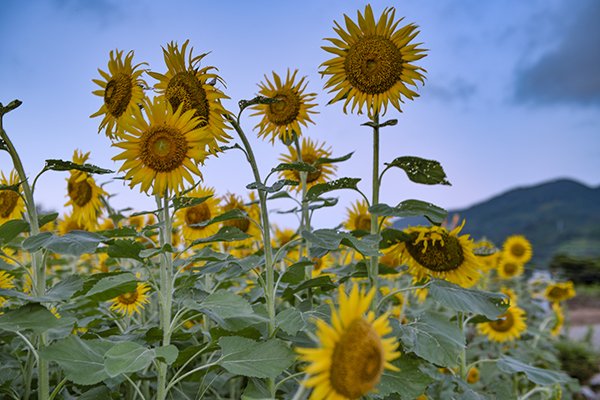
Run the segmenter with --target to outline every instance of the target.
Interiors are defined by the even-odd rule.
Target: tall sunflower
[[[480,276],[477,259],[473,252],[473,243],[468,234],[458,236],[464,225],[464,221],[463,224],[450,231],[442,227],[435,226],[425,227],[410,227],[403,231],[411,237],[408,241],[399,243],[395,248],[400,254],[402,262],[408,266],[408,271],[418,280],[430,276],[446,280],[464,287],[471,287],[479,280]]]
[[[211,152],[219,152],[219,142],[227,143],[231,137],[225,131],[228,127],[225,122],[225,117],[228,113],[222,105],[221,100],[230,98],[214,86],[217,82],[224,83],[216,72],[216,68],[212,66],[200,67],[201,60],[209,53],[192,56],[193,47],[188,48],[189,40],[186,40],[180,48],[176,42],[167,43],[167,49],[163,48],[164,61],[167,67],[165,74],[149,72],[151,76],[159,81],[154,87],[160,94],[164,95],[175,111],[182,104],[183,112],[194,110],[194,116],[198,118],[197,123],[205,130],[205,134],[210,137],[208,144]]]
[[[480,333],[486,335],[491,341],[500,342],[512,341],[518,339],[527,328],[525,321],[525,311],[516,305],[511,305],[505,313],[500,316],[497,320],[478,324],[478,329]]]
[[[98,132],[104,129],[107,136],[113,140],[120,136],[123,131],[125,117],[130,116],[140,103],[141,104],[144,97],[143,88],[147,86],[141,76],[145,70],[139,69],[144,63],[133,65],[133,60],[134,52],[130,51],[123,59],[123,51],[116,50],[110,52],[110,56],[108,64],[108,73],[98,69],[98,71],[104,80],[97,79],[93,79],[93,82],[100,86],[100,90],[93,91],[92,93],[103,98],[104,102],[98,111],[89,117],[104,116],[99,126]]]
[[[351,204],[351,208],[347,208],[347,217],[343,224],[345,228],[350,231],[364,231],[370,233],[371,227],[371,215],[368,210],[368,203],[364,200],[358,200]],[[382,228],[392,225],[387,218],[383,224]],[[384,217],[378,217],[378,223],[380,224]]]
[[[532,255],[532,247],[530,242],[522,235],[513,235],[508,237],[505,241],[503,245],[503,250],[502,254],[504,258],[513,262],[521,264],[525,264],[531,259]]]
[[[145,304],[149,303],[149,297],[146,293],[150,290],[150,286],[146,283],[138,282],[135,291],[124,293],[110,300],[111,304],[110,309],[115,311],[123,315],[131,316],[135,313],[140,314],[143,309]]]
[[[355,285],[347,296],[342,284],[339,289],[339,310],[332,309],[332,326],[321,320],[317,320],[317,336],[320,342],[318,348],[297,348],[301,360],[309,363],[304,370],[310,376],[304,385],[315,388],[310,399],[322,399],[333,400],[356,399],[372,391],[379,382],[384,369],[398,370],[391,362],[400,356],[397,339],[393,337],[383,338],[392,331],[386,313],[377,319],[372,311],[368,311],[375,293],[374,288],[366,294]]]
[[[102,207],[101,196],[108,196],[107,192],[97,185],[93,177],[89,174],[85,172],[77,170],[71,170],[70,176],[67,180],[67,187],[69,200],[65,204],[65,206],[72,205],[73,209],[72,216],[80,223],[86,225],[96,225]],[[73,162],[79,164],[85,164],[89,158],[90,152],[84,153],[76,149],[73,154]]]
[[[314,164],[318,159],[331,157],[331,148],[325,148],[325,143],[319,143],[308,138],[303,138],[300,154],[302,162],[309,164],[316,168],[316,171],[307,173],[307,189],[319,183],[323,183],[331,179],[337,168],[334,164],[324,163]],[[282,154],[279,160],[285,163],[292,163],[300,161],[296,148],[290,145],[288,148],[289,154]],[[300,172],[296,170],[285,170],[280,173],[282,178],[301,182]],[[297,185],[291,188],[297,191],[302,190],[301,185]]]
[[[273,84],[265,74],[265,83],[259,83],[259,94],[269,98],[274,98],[279,101],[269,104],[258,104],[251,107],[256,111],[252,116],[262,115],[262,120],[254,127],[259,129],[258,137],[264,137],[271,136],[270,140],[273,144],[276,137],[288,143],[293,137],[293,133],[301,137],[301,125],[306,126],[308,122],[313,123],[309,114],[317,113],[311,109],[318,105],[312,102],[316,99],[316,93],[304,93],[307,85],[306,77],[302,77],[299,81],[295,82],[298,69],[291,74],[289,68],[284,83],[280,76],[273,71]]]
[[[201,173],[197,166],[197,162],[204,159],[207,155],[205,147],[212,138],[199,125],[199,119],[194,116],[195,110],[183,111],[181,105],[175,112],[169,103],[159,96],[151,101],[147,100],[144,104],[146,119],[140,109],[136,109],[133,116],[129,118],[122,141],[114,142],[113,146],[123,149],[113,160],[125,160],[120,170],[126,173],[124,178],[131,179],[130,186],[140,185],[141,191],[147,192],[152,188],[153,194],[164,195],[165,191],[179,193],[184,189],[184,179],[191,184],[196,183],[192,173],[201,178]]]
[[[20,219],[25,209],[25,204],[19,192],[14,190],[9,189],[0,190],[0,224],[12,219]],[[8,179],[4,174],[4,172],[0,172],[0,185],[7,186],[12,186],[17,190],[21,189],[16,187],[20,182],[19,176],[15,170],[10,171]]]
[[[186,197],[199,198],[210,197],[201,203],[190,207],[183,208],[177,211],[176,216],[176,225],[181,226],[183,235],[186,241],[191,242],[197,239],[211,236],[218,232],[218,224],[202,225],[203,222],[206,222],[220,214],[220,203],[219,198],[215,197],[215,189],[210,187],[198,186],[193,190],[186,193]]]
[[[340,38],[326,38],[334,46],[322,46],[325,51],[334,54],[334,58],[323,63],[321,74],[330,76],[324,87],[335,95],[330,103],[345,99],[343,109],[347,113],[347,106],[352,102],[352,113],[358,105],[358,114],[362,113],[363,106],[366,107],[369,117],[379,113],[383,107],[384,114],[390,102],[397,110],[401,111],[400,102],[404,102],[403,97],[412,100],[419,95],[407,87],[410,86],[416,87],[418,82],[424,83],[424,69],[411,63],[425,57],[425,50],[418,47],[420,43],[410,44],[419,32],[416,25],[409,24],[397,29],[402,19],[395,21],[395,8],[386,8],[376,22],[371,6],[367,5],[363,13],[358,11],[358,25],[345,14],[346,31],[336,21],[334,29]]]

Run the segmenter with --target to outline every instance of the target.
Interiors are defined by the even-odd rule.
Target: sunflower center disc
[[[319,179],[322,173],[322,165],[315,165],[316,171],[307,173],[307,177],[306,179],[307,183],[311,183]],[[302,160],[303,162],[311,165],[315,162],[317,158],[314,154],[302,154]],[[293,174],[297,181],[300,181],[300,171],[294,170]]]
[[[401,78],[403,61],[400,51],[394,43],[389,39],[377,36],[373,36],[363,38],[356,43],[349,49],[344,62],[344,66],[347,78],[352,86],[362,92],[368,94],[377,94],[384,93],[395,85]]]
[[[196,77],[194,71],[178,72],[169,82],[166,91],[165,96],[169,101],[174,110],[177,110],[179,106],[183,103],[183,112],[193,109],[195,110],[194,116],[198,117],[202,120],[200,124],[202,126],[207,124],[209,117],[209,105],[205,91],[200,80]]]
[[[323,263],[322,258],[315,257],[313,258],[312,259],[314,272],[315,271],[317,272],[320,271],[323,266]]]
[[[195,225],[202,222],[207,221],[211,218],[211,213],[209,207],[205,202],[200,204],[192,207],[187,207],[185,215],[185,221],[188,227],[199,230],[203,229],[207,226],[199,226]]]
[[[301,105],[301,101],[297,93],[288,89],[280,90],[274,97],[280,101],[278,101],[269,105],[266,112],[269,120],[272,123],[280,126],[289,124],[295,121],[299,114]]]
[[[506,332],[510,330],[514,325],[514,318],[512,314],[513,313],[507,312],[500,317],[501,319],[495,321],[489,322],[490,326],[494,331],[499,332]]]
[[[567,290],[563,288],[557,287],[556,286],[551,288],[548,292],[548,297],[552,299],[560,299],[565,296],[566,296],[567,292]]]
[[[19,199],[19,195],[15,192],[11,190],[4,190],[0,192],[0,216],[3,218],[8,218],[15,208]]]
[[[157,172],[169,172],[181,166],[186,156],[188,148],[188,144],[185,136],[181,134],[179,130],[165,126],[151,127],[148,131],[144,132],[140,140],[140,158],[145,165]]]
[[[104,94],[104,102],[110,114],[116,118],[120,117],[126,110],[132,97],[132,84],[130,75],[121,72],[117,74],[107,83]]]
[[[513,263],[505,263],[504,267],[504,271],[507,276],[511,276],[515,274],[517,270],[517,265]]]
[[[426,268],[436,272],[445,272],[457,269],[464,261],[463,251],[459,241],[456,237],[450,235],[441,232],[442,240],[434,240],[426,239],[422,241],[416,241],[418,233],[411,233],[412,240],[406,242],[406,248],[412,258],[416,260],[421,265]],[[425,249],[426,240],[429,243]]]
[[[90,184],[85,180],[77,182],[75,177],[68,180],[68,194],[71,199],[73,203],[80,207],[84,207],[91,200],[92,196],[92,188]]]
[[[137,291],[133,291],[135,292],[131,292],[123,294],[119,296],[118,297],[119,302],[122,304],[128,305],[133,304],[137,301],[138,297],[138,295]]]
[[[236,227],[243,232],[248,232],[250,225],[250,221],[245,218],[239,218],[235,219],[229,220],[223,222],[224,226]],[[223,211],[229,211],[234,209],[238,209],[244,211],[245,211],[243,204],[235,199],[233,199],[228,203],[223,206]]]
[[[516,257],[522,257],[526,252],[526,250],[524,246],[520,244],[516,243],[518,244],[513,244],[513,246],[511,246],[510,252]]]
[[[379,336],[369,323],[362,318],[358,318],[351,323],[345,332],[341,336],[339,341],[335,346],[332,356],[330,374],[331,385],[335,391],[349,399],[357,399],[374,388],[378,383],[384,368],[383,348]]]
[[[371,227],[371,218],[369,215],[365,214],[359,214],[356,218],[355,223],[356,229],[359,230],[366,231],[370,231]]]

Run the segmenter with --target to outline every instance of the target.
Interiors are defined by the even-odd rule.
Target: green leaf
[[[134,228],[130,227],[120,227],[118,228],[99,231],[97,233],[107,238],[129,237],[133,237],[137,236],[137,232]]]
[[[452,367],[456,365],[460,353],[465,347],[465,338],[463,334],[456,325],[450,322],[444,317],[431,313],[424,313],[414,322],[407,325],[402,325],[399,327],[400,337],[405,349],[430,362],[439,366]]]
[[[321,195],[325,193],[337,190],[344,189],[350,189],[358,191],[357,183],[362,179],[358,178],[351,178],[345,177],[329,182],[317,184],[310,188],[306,194],[306,199],[309,201],[315,200]]]
[[[489,319],[494,320],[506,311],[509,305],[507,296],[502,294],[463,288],[459,286],[443,280],[433,279],[429,287],[429,296],[444,306],[456,311],[467,312],[479,315],[483,315]]]
[[[38,216],[38,224],[39,228],[43,227],[45,225],[57,219],[59,213],[55,212],[53,213],[41,215]]]
[[[282,163],[271,169],[271,173],[282,171],[287,171],[291,170],[303,172],[312,173],[317,172],[317,168],[308,163],[302,162],[294,162],[292,163]]]
[[[98,339],[84,340],[75,335],[71,335],[65,339],[56,342],[47,347],[40,352],[40,356],[46,360],[56,362],[64,372],[67,379],[75,384],[84,385],[92,385],[100,382],[110,377],[105,369],[104,360],[104,356],[114,345],[114,343]]]
[[[188,226],[197,227],[204,227],[212,224],[221,222],[229,220],[240,219],[249,219],[248,215],[245,211],[236,208],[219,215],[214,218],[194,224]]]
[[[107,249],[107,253],[110,257],[115,258],[129,258],[137,260],[143,263],[143,259],[138,255],[145,247],[143,244],[134,240],[120,239],[110,241]]]
[[[61,281],[49,289],[46,294],[46,297],[50,298],[54,301],[63,301],[68,300],[73,297],[74,294],[79,291],[83,288],[83,280],[80,276],[76,275],[71,275],[61,279]]]
[[[241,396],[241,400],[272,400],[272,397],[264,381],[258,379],[250,378],[248,384],[245,389]]]
[[[333,251],[338,249],[342,244],[349,247],[353,248],[365,256],[379,256],[380,254],[378,250],[380,237],[377,235],[367,235],[360,239],[355,237],[349,233],[345,232],[341,232],[334,229],[320,229],[312,232],[306,231],[302,231],[302,236],[311,243],[315,247]],[[312,251],[310,256],[313,256]]]
[[[284,296],[289,298],[293,294],[309,288],[319,288],[322,290],[330,290],[336,288],[336,285],[332,281],[330,277],[326,275],[322,275],[305,281],[299,285],[294,287],[288,287],[284,292]]]
[[[361,124],[361,126],[368,126],[374,128],[379,128],[387,126],[393,126],[397,125],[398,121],[397,119],[391,119],[379,124],[378,124],[372,121],[371,121]]]
[[[385,249],[390,247],[398,243],[410,240],[410,235],[401,230],[397,230],[392,228],[386,228],[381,231],[382,240],[379,244],[379,249]]]
[[[286,283],[295,284],[299,284],[304,280],[305,276],[305,270],[306,266],[315,264],[311,261],[301,261],[296,263],[295,263],[286,269],[281,279],[282,282]]]
[[[315,160],[314,165],[327,164],[331,164],[336,163],[343,162],[351,158],[354,152],[352,152],[343,156],[335,158],[332,158],[322,157]]]
[[[503,356],[497,363],[497,367],[502,371],[509,374],[514,373],[523,372],[529,380],[538,385],[552,385],[558,383],[567,383],[574,380],[562,372],[555,371],[531,366],[520,361],[520,360],[507,356]]]
[[[201,204],[213,196],[211,194],[210,196],[198,197],[184,197],[186,196],[179,197],[175,197],[173,200],[174,210],[176,211],[183,208],[192,207]]]
[[[93,387],[93,388],[83,393],[78,398],[78,400],[101,400],[110,399],[110,390],[106,386],[102,385],[102,386]]]
[[[199,244],[203,244],[215,242],[229,242],[243,240],[252,237],[239,229],[235,227],[229,226],[224,226],[214,235],[210,236],[206,238],[197,239],[192,242],[191,247]]]
[[[24,220],[20,219],[14,219],[6,222],[0,226],[0,245],[3,246],[7,244],[15,238],[21,233],[29,231],[29,223]]]
[[[281,100],[274,98],[270,98],[263,96],[257,96],[250,100],[240,100],[238,101],[238,105],[240,109],[240,113],[242,111],[249,106],[259,104],[273,104],[278,102]]]
[[[60,329],[74,324],[75,319],[65,317],[61,318],[57,318],[45,307],[39,304],[27,304],[17,309],[10,310],[0,316],[0,330],[5,330],[13,332],[26,330],[30,330],[36,333],[43,333],[51,329]]]
[[[154,351],[134,342],[122,342],[115,345],[104,354],[104,366],[107,373],[110,377],[115,377],[123,373],[125,374],[139,371],[150,365],[150,364],[155,357]]]
[[[302,313],[298,310],[294,308],[289,308],[277,314],[276,319],[277,327],[278,327],[287,333],[291,335],[295,335],[306,327],[306,322],[304,321]]]
[[[179,351],[177,347],[173,345],[169,345],[167,346],[159,347],[154,349],[154,351],[156,358],[164,362],[168,365],[172,364],[178,359]]]
[[[38,250],[44,248],[58,254],[65,254],[79,256],[85,253],[93,253],[96,249],[99,243],[105,240],[106,238],[95,233],[83,231],[74,230],[62,236],[56,236],[49,232],[43,232],[37,235],[32,236],[23,241],[23,249],[33,252]]]
[[[172,246],[171,244],[166,244],[159,248],[146,248],[140,251],[139,253],[139,257],[144,258],[150,258],[155,256],[159,254],[168,253],[173,253],[176,251]]]
[[[447,215],[447,211],[444,209],[433,204],[417,200],[408,200],[402,201],[398,206],[394,207],[382,203],[374,205],[369,208],[369,212],[375,215],[393,217],[403,217],[424,216],[434,224],[438,225],[443,222]]]
[[[272,186],[267,186],[262,183],[258,182],[254,182],[247,185],[246,188],[252,190],[257,189],[255,190],[264,191],[268,193],[274,193],[279,191],[285,186],[289,185],[293,186],[298,185],[299,182],[293,180],[285,179],[276,181]]]
[[[106,301],[118,296],[118,295],[135,291],[137,286],[137,281],[135,277],[132,273],[119,273],[110,276],[104,277],[94,284],[88,292],[84,295],[87,298],[94,301]]]
[[[418,183],[432,185],[438,184],[447,185],[451,185],[449,181],[446,179],[446,175],[441,165],[438,161],[425,159],[412,156],[404,156],[397,158],[390,163],[386,163],[387,168],[395,167],[403,169],[411,181]]]
[[[222,350],[222,355],[218,363],[229,372],[233,374],[251,377],[262,378],[275,378],[292,364],[295,359],[295,354],[281,341],[277,339],[271,339],[264,342],[257,342],[253,340],[241,337],[231,336],[219,338],[219,345]]]
[[[92,174],[105,174],[114,173],[114,171],[108,169],[104,169],[94,165],[90,164],[78,164],[70,161],[66,161],[58,159],[45,159],[46,164],[44,168],[46,170],[64,171],[77,170],[85,172]]]
[[[401,370],[397,371],[384,370],[381,380],[373,397],[378,398],[384,398],[389,395],[394,393],[399,394],[401,399],[412,400],[424,393],[428,385],[433,382],[433,378],[421,370],[423,362],[415,357],[408,355],[403,355],[398,359],[391,363]]]
[[[218,322],[221,322],[227,319],[234,318],[241,318],[251,316],[255,313],[254,312],[249,302],[240,296],[226,290],[221,289],[211,294],[199,303],[192,301],[188,301],[184,304],[190,308],[205,313]]]

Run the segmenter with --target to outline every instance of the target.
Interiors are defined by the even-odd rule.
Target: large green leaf
[[[224,324],[225,320],[236,318],[248,318],[255,319],[254,311],[249,302],[240,296],[226,290],[219,290],[211,294],[199,303],[189,300],[185,302],[185,305],[190,308],[204,313],[220,324]]]
[[[63,254],[79,256],[85,253],[93,253],[99,244],[107,238],[92,232],[82,231],[75,230],[68,233],[62,236],[57,236],[48,232],[43,232],[37,235],[27,238],[23,243],[23,249],[30,251],[35,251],[44,248],[58,254]]]
[[[503,294],[463,288],[459,286],[446,281],[434,279],[429,286],[429,296],[441,304],[455,311],[467,312],[484,316],[491,320],[495,320],[507,310],[509,304],[507,296]]]
[[[46,294],[46,297],[53,299],[52,301],[63,301],[68,300],[77,292],[82,289],[83,285],[83,280],[80,276],[76,275],[71,275],[65,277],[58,283],[49,289]]]
[[[317,168],[308,163],[302,162],[294,162],[292,163],[282,163],[271,169],[271,173],[282,171],[287,171],[291,170],[305,172],[310,173],[317,172]]]
[[[138,254],[145,248],[143,244],[139,242],[134,240],[124,239],[110,241],[107,249],[107,253],[110,257],[115,258],[129,258],[137,260],[143,262],[143,260]]]
[[[192,242],[192,246],[209,243],[216,242],[229,242],[243,240],[249,238],[250,236],[236,227],[228,226],[224,226],[215,234],[211,236],[205,238],[197,239]]]
[[[539,385],[552,385],[558,383],[567,383],[574,380],[562,372],[555,371],[531,366],[520,361],[520,360],[507,356],[503,356],[497,363],[498,368],[502,371],[509,374],[514,373],[523,372],[530,381]]]
[[[174,198],[173,203],[175,211],[183,208],[192,207],[201,204],[213,196],[211,194],[210,196],[196,197],[187,197],[183,196]]]
[[[341,232],[334,229],[320,229],[312,232],[306,231],[302,231],[302,236],[311,243],[315,247],[327,250],[337,250],[341,244],[353,248],[365,256],[375,256],[380,255],[378,250],[380,237],[375,235],[367,235],[360,239],[346,232]]]
[[[125,374],[139,371],[146,368],[155,359],[155,354],[153,350],[134,342],[122,342],[115,345],[104,354],[104,366],[107,373],[110,377],[115,377],[123,373]]]
[[[137,280],[132,273],[117,273],[102,278],[95,283],[93,285],[85,295],[86,298],[95,301],[104,301],[109,300],[123,293],[133,292],[137,286]]]
[[[241,337],[233,336],[219,338],[219,345],[222,350],[222,355],[219,361],[220,365],[232,374],[260,378],[275,378],[291,365],[295,359],[295,354],[281,341],[277,339],[272,339],[262,342],[257,342],[253,340]]]
[[[434,381],[431,377],[420,369],[424,362],[413,356],[407,355],[403,355],[392,364],[401,370],[397,371],[391,371],[386,369],[383,373],[381,380],[373,397],[378,398],[384,398],[389,395],[395,393],[399,394],[401,399],[406,400],[412,400],[424,393],[428,385]]]
[[[47,347],[40,352],[40,356],[46,360],[56,362],[63,370],[66,378],[76,384],[85,385],[92,385],[100,382],[110,377],[105,369],[104,360],[104,356],[114,345],[114,343],[98,339],[84,340],[75,335],[71,335],[65,339],[56,342]]]
[[[345,177],[329,182],[317,184],[310,188],[306,194],[306,200],[311,201],[317,199],[321,195],[325,193],[337,190],[344,189],[349,189],[358,190],[357,185],[361,178],[351,178]]]
[[[36,333],[43,333],[51,329],[58,329],[66,327],[75,323],[75,319],[66,317],[58,318],[51,313],[47,308],[39,304],[27,304],[17,309],[7,311],[0,316],[0,330],[5,330],[13,332],[26,330],[30,330]]]
[[[394,207],[382,203],[374,205],[369,208],[369,212],[376,215],[391,217],[406,217],[423,216],[433,223],[437,225],[441,224],[447,216],[447,212],[446,210],[431,203],[418,200],[411,199],[403,201]]]
[[[21,219],[14,219],[6,222],[0,226],[0,245],[5,245],[11,241],[20,234],[29,230],[29,223]]]
[[[287,179],[283,179],[275,182],[273,185],[269,186],[259,182],[254,182],[247,185],[246,188],[252,190],[257,189],[255,190],[264,191],[268,193],[274,193],[279,191],[285,186],[293,186],[298,185],[299,182],[292,180]]]
[[[432,185],[437,184],[450,185],[450,182],[446,179],[446,175],[441,165],[438,161],[425,159],[412,156],[403,156],[395,159],[390,163],[386,164],[387,168],[395,167],[403,169],[411,181],[418,183]]]
[[[298,332],[306,327],[306,323],[301,312],[295,308],[289,308],[277,314],[276,319],[277,327],[281,329],[287,333],[291,335],[296,335]]]

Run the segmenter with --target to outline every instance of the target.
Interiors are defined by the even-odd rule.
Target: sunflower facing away
[[[183,235],[186,241],[191,242],[197,239],[204,238],[211,236],[217,233],[219,228],[218,224],[202,225],[203,222],[206,222],[220,214],[219,198],[215,197],[215,188],[199,186],[192,191],[186,193],[186,197],[197,198],[210,197],[201,203],[190,207],[183,208],[177,211],[176,216],[176,225],[181,226]]]
[[[147,86],[145,82],[141,77],[144,70],[138,68],[145,63],[132,65],[134,51],[129,51],[123,60],[123,51],[116,50],[110,52],[110,58],[108,64],[108,73],[98,69],[98,71],[104,80],[96,79],[92,80],[102,88],[92,93],[104,98],[104,102],[100,109],[89,117],[104,116],[99,126],[98,132],[104,129],[107,136],[111,139],[116,139],[123,131],[123,125],[125,117],[132,114],[138,107],[144,97],[143,88]]]
[[[561,302],[569,299],[575,296],[575,292],[574,285],[572,281],[568,281],[566,282],[549,284],[546,288],[544,293],[544,297],[548,300],[552,302]]]
[[[135,313],[140,314],[145,304],[149,303],[149,297],[146,293],[150,290],[149,284],[138,282],[135,290],[134,291],[122,294],[110,300],[111,304],[110,309],[124,315],[131,316]]]
[[[219,142],[226,143],[231,138],[225,131],[228,127],[225,122],[225,117],[228,113],[221,104],[221,99],[229,99],[226,95],[214,86],[218,82],[223,83],[222,79],[216,74],[216,68],[212,66],[200,67],[201,60],[209,53],[192,56],[193,47],[188,48],[189,40],[186,40],[180,49],[177,43],[173,42],[167,44],[167,48],[162,49],[167,70],[164,74],[149,72],[151,76],[159,81],[155,86],[158,93],[164,95],[175,111],[182,104],[183,112],[194,110],[194,116],[198,118],[199,127],[205,128],[205,135],[210,137],[209,145],[210,151],[214,153],[219,150]]]
[[[504,258],[513,262],[522,264],[526,264],[531,259],[532,255],[532,248],[531,244],[524,236],[520,235],[513,235],[506,239],[503,245],[503,250],[502,254]]]
[[[402,20],[395,20],[395,8],[386,8],[376,22],[371,6],[367,5],[363,14],[357,12],[358,24],[344,14],[346,26],[345,31],[336,21],[334,29],[340,38],[326,38],[334,46],[325,46],[321,48],[336,56],[321,65],[326,68],[320,73],[330,76],[324,87],[335,95],[330,103],[344,99],[344,113],[351,102],[352,113],[358,105],[358,113],[361,114],[364,105],[370,118],[382,110],[386,113],[388,102],[401,112],[400,103],[404,97],[412,100],[419,95],[410,89],[408,85],[416,87],[418,82],[424,83],[424,69],[411,63],[425,57],[425,50],[418,47],[420,43],[410,44],[419,32],[415,24],[408,24],[398,29],[398,25]]]
[[[152,194],[164,195],[165,191],[179,193],[184,189],[184,180],[191,184],[196,183],[192,173],[201,178],[201,173],[197,166],[198,161],[205,159],[206,155],[206,145],[211,139],[204,129],[200,128],[194,109],[183,112],[181,107],[174,111],[169,103],[160,97],[156,97],[151,101],[144,101],[145,118],[140,109],[136,109],[132,117],[128,118],[126,129],[121,141],[114,142],[113,145],[124,150],[112,159],[125,161],[119,171],[125,172],[125,178],[131,180],[130,186],[133,187],[139,184],[142,192],[147,192],[152,188]]]
[[[301,156],[302,162],[309,164],[315,167],[317,171],[307,173],[307,189],[319,183],[323,183],[331,179],[338,167],[333,164],[324,163],[314,164],[318,159],[331,157],[331,148],[325,148],[325,144],[312,141],[310,138],[303,138],[301,149]],[[294,163],[300,161],[296,147],[288,146],[289,154],[284,154],[278,159],[284,163]],[[280,173],[282,178],[301,182],[300,172],[296,170],[286,170]],[[299,191],[302,189],[301,185],[292,186],[293,190]]]
[[[20,219],[22,213],[25,209],[25,205],[23,199],[19,193],[10,189],[5,190],[0,190],[0,224],[12,219]],[[0,174],[0,185],[13,186],[20,183],[19,177],[16,171],[12,170],[7,180],[7,178],[2,171]]]
[[[503,342],[517,340],[527,328],[525,321],[525,311],[516,305],[511,305],[505,313],[500,316],[497,320],[478,324],[478,329],[481,334],[487,335],[490,340],[496,342]]]
[[[13,284],[14,277],[6,272],[4,271],[0,271],[0,289],[11,289],[15,287],[14,282]],[[0,296],[0,307],[2,307],[6,301],[5,297]]]
[[[67,180],[67,187],[69,199],[65,206],[72,205],[73,209],[72,216],[80,223],[84,225],[96,225],[101,211],[102,203],[100,197],[109,195],[103,189],[96,184],[94,178],[89,174],[85,172],[77,170],[71,170],[70,176]],[[85,164],[89,158],[90,152],[84,153],[76,149],[73,154],[73,162],[79,164]]]
[[[385,368],[392,370],[398,370],[391,362],[400,356],[396,337],[383,338],[392,331],[386,313],[377,319],[372,311],[367,312],[375,293],[373,289],[366,293],[355,285],[348,296],[345,292],[344,285],[339,286],[339,310],[332,309],[332,326],[321,320],[317,320],[317,336],[320,342],[318,348],[297,348],[301,360],[309,363],[304,370],[310,376],[304,385],[314,388],[310,400],[334,400],[357,399],[373,390],[378,383]]]
[[[308,122],[313,123],[309,115],[317,112],[310,110],[318,105],[313,102],[317,95],[313,93],[304,93],[307,85],[306,76],[295,82],[297,69],[290,75],[289,68],[284,83],[279,75],[273,72],[273,84],[265,74],[265,82],[258,85],[260,89],[259,94],[269,98],[274,98],[279,101],[269,104],[258,104],[251,107],[256,111],[252,116],[262,116],[262,120],[254,127],[259,129],[258,137],[264,137],[271,136],[270,140],[273,144],[276,137],[287,143],[293,138],[293,133],[301,137],[301,125],[306,126]]]

